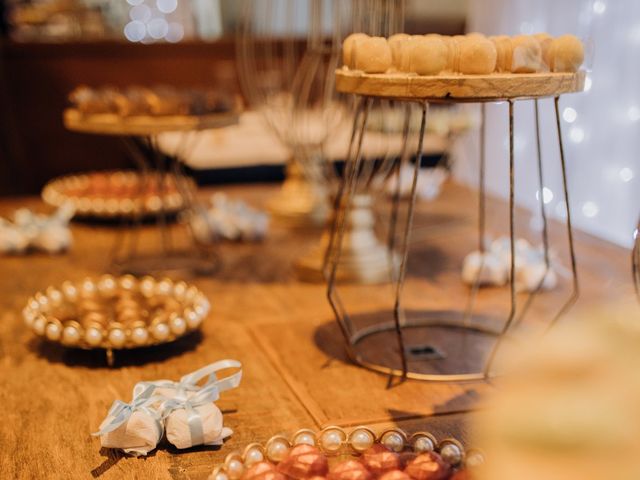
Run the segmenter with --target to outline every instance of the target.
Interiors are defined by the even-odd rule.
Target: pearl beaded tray
[[[573,73],[492,74],[488,75],[451,75],[423,76],[401,73],[369,74],[342,68],[336,71],[336,88],[338,92],[396,99],[429,99],[435,101],[495,101],[520,98],[536,98],[557,96],[563,94],[583,91],[586,74],[584,71]]]
[[[277,466],[286,459],[291,449],[297,446],[306,445],[318,447],[319,451],[327,457],[332,467],[342,461],[359,458],[374,445],[382,445],[392,452],[399,454],[406,460],[427,452],[437,453],[451,468],[451,475],[466,468],[474,468],[484,463],[484,456],[479,450],[471,449],[466,451],[460,442],[451,438],[444,439],[438,442],[434,435],[427,432],[419,432],[409,436],[402,429],[395,428],[386,430],[378,434],[369,428],[362,426],[349,431],[337,426],[329,426],[318,432],[307,429],[300,430],[290,437],[279,435],[274,436],[264,444],[254,443],[247,445],[243,452],[233,452],[228,455],[223,463],[214,469],[208,480],[239,480],[246,477],[245,473],[252,466],[262,462],[268,462]],[[266,475],[264,479],[275,477]],[[328,478],[332,478],[331,472]]]
[[[209,301],[200,290],[181,281],[175,283],[169,279],[157,280],[151,277],[136,278],[130,275],[119,277],[104,275],[96,279],[88,278],[77,284],[67,281],[59,287],[50,287],[29,299],[22,312],[24,323],[38,335],[66,346],[87,349],[101,348],[106,350],[109,363],[113,361],[112,350],[149,346],[170,342],[198,328],[210,309]]]
[[[150,136],[166,132],[183,131],[193,131],[220,128],[237,124],[239,119],[239,108],[237,104],[232,110],[224,112],[199,115],[164,115],[160,116],[142,115],[123,117],[114,113],[85,114],[73,108],[66,109],[63,114],[64,125],[69,130],[83,133],[124,136]]]
[[[166,175],[164,186],[160,191],[158,183],[160,179],[157,174],[149,173],[147,177],[134,171],[110,171],[106,172],[95,172],[59,177],[49,182],[42,191],[42,197],[45,202],[55,207],[59,207],[67,203],[73,204],[77,216],[109,219],[122,218],[131,218],[136,215],[149,216],[158,214],[162,210],[168,213],[177,213],[185,208],[185,200],[177,187],[175,177]],[[191,192],[196,190],[196,183],[191,178],[184,178],[185,188]]]

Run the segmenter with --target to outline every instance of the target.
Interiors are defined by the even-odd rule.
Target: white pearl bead
[[[100,293],[106,296],[110,296],[114,294],[116,290],[116,282],[114,278],[110,275],[105,275],[100,278],[98,285],[98,289]]]
[[[63,329],[62,341],[66,344],[72,345],[77,344],[80,339],[80,333],[77,328],[72,326],[68,326]]]
[[[97,288],[94,282],[90,279],[86,279],[82,282],[81,287],[81,292],[82,296],[91,296],[95,294],[97,290]]]
[[[420,453],[432,451],[435,449],[435,446],[432,439],[428,437],[424,436],[419,436],[414,439],[413,448],[416,453]]]
[[[187,288],[187,284],[184,282],[177,282],[173,287],[173,292],[174,296],[178,301],[182,301],[184,299]]]
[[[148,332],[146,328],[140,327],[138,327],[133,329],[131,335],[133,342],[137,345],[142,345],[146,343],[148,338]]]
[[[193,301],[198,294],[199,293],[198,289],[194,286],[189,286],[185,293],[185,300],[189,301]]]
[[[395,432],[389,432],[384,435],[382,439],[382,443],[387,447],[393,451],[397,452],[401,452],[404,447],[404,439],[399,433]]]
[[[228,475],[231,480],[238,480],[242,475],[244,471],[244,466],[242,462],[238,459],[234,458],[227,462],[226,466],[226,470]]]
[[[213,480],[229,480],[229,478],[226,474],[222,472],[219,472],[215,475]]]
[[[153,326],[153,335],[156,339],[161,341],[166,339],[169,335],[170,331],[168,325],[164,323],[157,323],[157,324]]]
[[[120,347],[125,344],[126,337],[124,331],[120,329],[116,328],[111,330],[108,337],[111,344],[116,347]]]
[[[47,338],[52,341],[57,341],[60,339],[61,335],[61,328],[58,324],[54,323],[49,323],[46,327],[46,331],[45,333]]]
[[[168,280],[164,279],[159,282],[156,285],[155,291],[157,295],[165,296],[169,295],[171,292],[172,283]]]
[[[326,430],[322,435],[320,439],[321,445],[326,452],[334,453],[340,450],[343,440],[343,436],[341,432],[337,430]]]
[[[121,288],[128,291],[132,290],[135,286],[136,282],[135,278],[131,275],[125,275],[119,279],[119,283]]]
[[[62,290],[66,298],[72,302],[77,300],[78,294],[77,288],[70,282],[67,281],[62,284]]]
[[[141,281],[139,287],[141,292],[145,297],[149,298],[154,294],[155,286],[155,279],[146,275]]]
[[[282,461],[285,457],[289,449],[288,443],[283,439],[275,439],[267,444],[267,457],[273,462],[278,462]]]
[[[351,445],[355,450],[359,452],[363,452],[372,446],[374,441],[374,437],[370,431],[362,429],[352,431],[349,440]]]
[[[182,335],[186,330],[186,323],[185,321],[182,317],[176,316],[170,320],[170,327],[172,332],[177,335]]]
[[[40,304],[39,303],[35,298],[31,298],[28,303],[28,306],[32,311],[37,312],[38,312],[40,308]]]
[[[40,316],[34,320],[33,325],[33,329],[37,335],[43,335],[45,331],[46,325],[46,321],[44,317]]]
[[[200,324],[202,320],[202,316],[201,318],[194,310],[188,309],[190,310],[187,310],[185,315],[188,327],[191,329],[196,329]]]
[[[29,307],[25,307],[22,312],[23,318],[25,322],[26,325],[30,327],[32,326],[36,316],[33,310]]]
[[[458,465],[462,460],[462,452],[460,448],[456,445],[452,443],[447,443],[441,447],[440,452],[441,457],[448,463],[454,466]]]
[[[255,463],[260,462],[264,460],[264,456],[260,449],[256,448],[250,448],[245,454],[244,460],[246,465],[249,466]]]
[[[305,444],[308,445],[315,446],[316,441],[314,435],[311,435],[313,434],[306,432],[304,432],[297,435],[294,440],[294,444],[297,445]]]
[[[97,346],[101,343],[102,339],[102,332],[96,328],[92,327],[86,330],[85,339],[88,344],[92,346]]]
[[[47,288],[47,296],[48,296],[52,306],[56,306],[56,307],[61,305],[63,301],[63,297],[62,293],[58,290],[53,288],[49,288],[48,290]]]
[[[45,312],[49,311],[50,304],[49,299],[47,296],[43,295],[38,295],[37,299],[39,306],[40,311]]]

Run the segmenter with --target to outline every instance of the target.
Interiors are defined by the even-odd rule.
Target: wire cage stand
[[[577,300],[579,292],[572,228],[565,156],[559,110],[560,94],[583,90],[583,75],[580,71],[574,78],[575,82],[570,88],[559,88],[557,92],[530,93],[514,96],[506,95],[499,87],[496,93],[485,97],[452,92],[432,97],[413,96],[411,88],[402,90],[409,93],[405,96],[381,88],[378,93],[374,84],[369,89],[366,79],[358,78],[353,84],[347,80],[336,84],[344,92],[355,93],[358,99],[357,110],[353,121],[351,142],[347,159],[345,176],[340,190],[338,214],[335,219],[327,265],[327,296],[345,341],[348,355],[353,362],[365,368],[392,376],[428,381],[469,381],[488,380],[497,374],[494,370],[496,355],[517,326],[524,320],[534,299],[543,288],[543,282],[550,267],[550,247],[547,216],[543,196],[539,195],[539,207],[543,224],[542,237],[546,270],[538,285],[529,294],[523,305],[518,310],[515,274],[516,267],[515,224],[514,105],[516,101],[533,100],[535,108],[535,130],[539,191],[543,190],[544,176],[540,143],[540,98],[553,97],[564,201],[567,207],[566,225],[572,277],[571,291],[555,315],[545,325],[545,329],[551,328],[556,322]],[[496,329],[474,322],[474,308],[480,285],[481,267],[474,283],[470,288],[465,306],[452,315],[432,310],[411,321],[407,321],[403,297],[409,254],[409,249],[416,204],[417,184],[422,155],[422,148],[430,103],[479,103],[481,107],[480,142],[478,234],[478,246],[481,253],[485,253],[486,201],[485,175],[486,103],[507,102],[509,121],[509,242],[510,251],[509,314]],[[403,138],[405,147],[409,140],[409,118],[412,107],[419,106],[421,119],[411,191],[402,228],[400,205],[399,184],[393,197],[389,229],[388,247],[391,252],[397,248],[401,263],[392,280],[394,289],[393,319],[357,328],[345,307],[337,288],[336,273],[342,251],[346,217],[353,206],[354,194],[363,162],[362,146],[373,99],[385,96],[406,104]],[[427,333],[434,328],[440,330],[442,335],[483,336],[492,340],[493,345],[464,372],[458,367],[430,369],[427,373],[423,368],[414,368],[414,361],[432,361],[427,357],[412,357],[413,348],[406,341],[413,338],[415,329],[424,329]],[[395,337],[398,359],[371,360],[359,348],[364,340],[380,334]],[[406,146],[401,156],[397,157],[395,167],[398,171],[409,159]],[[443,351],[439,353],[439,361],[454,361]],[[427,344],[426,348],[437,351],[434,347]]]

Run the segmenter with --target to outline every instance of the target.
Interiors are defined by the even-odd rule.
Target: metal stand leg
[[[388,250],[389,254],[391,283],[397,282],[397,272],[395,262],[395,243],[396,239],[398,222],[397,222],[400,204],[401,188],[401,175],[403,166],[407,164],[409,151],[408,142],[410,128],[411,112],[411,104],[405,104],[405,119],[403,129],[403,144],[399,159],[396,162],[395,171],[396,179],[390,216],[390,222],[388,236]]]
[[[481,108],[480,143],[480,159],[478,185],[479,194],[478,217],[478,249],[481,254],[481,263],[469,296],[464,316],[463,323],[465,327],[470,325],[476,298],[480,287],[480,281],[485,264],[486,240],[486,184],[485,180],[486,166],[486,104],[482,102]]]
[[[542,157],[540,128],[539,105],[539,99],[534,100],[535,116],[535,124],[537,156],[538,182],[538,199],[541,218],[543,223],[542,236],[545,266],[544,273],[536,287],[529,295],[518,317],[514,323],[514,326],[520,324],[525,317],[537,294],[541,291],[547,276],[550,270],[550,260],[548,230],[548,222],[544,199],[544,179]]]
[[[397,279],[394,310],[394,320],[402,368],[402,378],[406,378],[408,369],[402,329],[402,325],[404,322],[404,311],[402,307],[402,292],[404,284],[406,272],[409,246],[413,222],[417,193],[417,184],[421,166],[423,145],[426,123],[427,112],[429,104],[426,102],[422,104],[422,115],[415,163],[413,180],[410,199],[401,250],[401,262]]]
[[[331,243],[333,251],[329,253],[327,298],[333,310],[349,349],[352,349],[351,338],[353,331],[351,321],[336,289],[336,280],[344,236],[348,210],[351,208],[351,204],[357,181],[357,173],[362,160],[362,146],[372,100],[368,97],[365,101],[364,111],[362,115],[362,122],[358,130],[358,116],[354,119],[353,132],[358,132],[355,154],[346,159],[345,172],[349,174],[343,178],[344,186],[338,202],[338,208],[336,214],[334,234]]]
[[[554,100],[556,122],[560,155],[562,174],[564,200],[566,204],[567,222],[567,231],[573,281],[572,293],[569,298],[559,311],[547,328],[547,330],[553,327],[557,320],[569,310],[576,301],[579,295],[579,283],[578,279],[572,227],[570,201],[568,189],[568,185],[565,156],[563,143],[559,105],[559,97],[557,96]]]
[[[330,258],[334,251],[334,243],[337,225],[339,223],[340,207],[347,182],[347,179],[351,177],[352,173],[351,169],[353,168],[354,162],[348,162],[352,157],[353,148],[358,130],[357,127],[365,108],[365,99],[359,99],[356,107],[353,126],[349,144],[347,158],[345,162],[343,175],[344,181],[340,182],[333,204],[333,217],[330,230],[329,241],[324,257],[323,265],[322,269],[325,280],[329,277],[330,273],[329,267],[331,263]]]
[[[510,243],[510,278],[509,282],[510,290],[510,310],[508,318],[489,356],[484,373],[485,379],[489,379],[495,357],[504,339],[514,320],[517,308],[516,299],[515,276],[515,175],[514,152],[514,101],[509,99],[509,182],[510,186],[509,197],[509,221]]]

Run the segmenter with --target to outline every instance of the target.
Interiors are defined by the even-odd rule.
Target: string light
[[[127,39],[132,42],[138,42],[144,39],[146,32],[146,27],[144,23],[138,20],[133,20],[125,25],[124,30],[124,34]]]
[[[631,181],[634,177],[634,173],[632,169],[628,167],[622,167],[619,172],[619,176],[622,181],[626,183]]]
[[[150,36],[155,39],[159,39],[163,38],[167,35],[168,31],[168,25],[167,21],[163,18],[155,18],[147,23],[147,29]]]
[[[175,11],[178,5],[177,0],[157,0],[156,3],[157,9],[161,12],[165,14],[167,14],[171,13]]]
[[[545,187],[543,187],[542,193],[544,204],[548,204],[552,202],[554,198],[554,194],[553,193],[549,188]],[[536,192],[536,199],[539,200],[540,198],[540,192],[538,189]]]
[[[599,211],[599,207],[598,206],[595,202],[591,201],[586,201],[582,206],[582,212],[584,216],[588,218],[592,218],[598,215]]]
[[[563,113],[563,117],[564,119],[567,123],[571,123],[575,122],[577,118],[577,114],[576,110],[570,107],[568,107],[564,109]]]
[[[593,12],[599,15],[603,14],[606,10],[606,5],[603,1],[599,0],[596,0],[593,4]]]
[[[575,143],[582,143],[585,137],[585,133],[584,130],[580,127],[572,127],[569,132],[569,136],[571,140]]]

